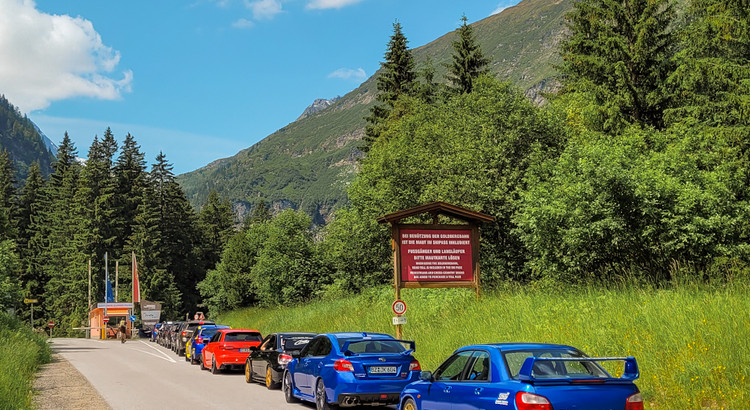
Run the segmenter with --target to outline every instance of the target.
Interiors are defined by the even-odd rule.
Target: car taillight
[[[181,332],[181,336],[184,337],[186,336],[186,331],[182,331],[184,332]]]
[[[409,366],[409,371],[420,371],[421,369],[420,363],[416,360],[415,360],[411,362]]]
[[[280,356],[279,354],[278,361],[279,365],[285,366],[286,365],[290,363],[293,359],[293,357],[289,355],[285,354],[281,354]]]
[[[195,340],[195,342],[199,344],[203,344],[203,338],[201,337],[197,337]]]
[[[354,371],[353,365],[350,361],[343,359],[338,359],[334,364],[334,370],[339,371]]]
[[[635,393],[627,398],[625,408],[625,410],[644,410],[644,404],[643,399],[641,393]]]
[[[518,410],[552,410],[552,406],[547,398],[543,396],[531,393],[525,392],[517,392],[515,399]]]

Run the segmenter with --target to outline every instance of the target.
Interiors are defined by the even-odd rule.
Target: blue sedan
[[[317,409],[330,409],[332,405],[351,406],[396,404],[404,387],[411,382],[418,380],[421,369],[419,363],[412,355],[414,348],[414,342],[397,340],[386,334],[364,333],[332,333],[317,336],[288,364],[282,382],[283,389],[287,402],[294,402],[300,399],[316,403]]]
[[[465,346],[455,351],[434,373],[422,372],[421,380],[407,386],[402,392],[399,403],[401,410],[480,409],[556,410],[573,409],[579,410],[596,409],[610,409],[643,410],[642,396],[633,381],[640,376],[635,358],[590,358],[571,346],[547,344],[514,343]],[[613,361],[624,362],[621,378],[612,377],[600,364]]]

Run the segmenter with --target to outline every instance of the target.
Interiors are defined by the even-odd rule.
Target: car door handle
[[[480,395],[483,390],[483,388],[481,387],[475,389],[475,395]]]
[[[443,391],[444,393],[449,394],[451,391],[451,386],[446,386]]]

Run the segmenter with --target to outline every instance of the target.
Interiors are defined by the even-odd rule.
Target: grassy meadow
[[[420,360],[423,370],[434,370],[454,349],[467,344],[490,342],[546,342],[572,345],[592,356],[636,356],[642,374],[637,383],[644,395],[647,408],[727,408],[745,408],[750,399],[750,285],[743,283],[726,285],[685,285],[667,288],[623,287],[615,290],[590,287],[514,287],[484,295],[478,301],[473,291],[456,289],[426,289],[402,290],[402,298],[408,306],[404,338],[417,341],[416,357]],[[315,302],[302,306],[278,308],[252,308],[225,313],[215,320],[232,326],[255,328],[264,333],[293,330],[318,332],[361,331],[396,333],[391,321],[394,293],[392,288],[384,286],[359,295]]]
[[[47,343],[47,339],[45,335],[31,332],[31,330],[16,319],[0,314],[0,345],[4,351],[0,356],[0,409],[25,409],[32,408],[32,386],[35,372],[41,364],[49,362],[51,358],[51,351]]]

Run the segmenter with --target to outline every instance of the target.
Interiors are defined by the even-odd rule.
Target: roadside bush
[[[48,363],[51,359],[51,351],[46,342],[46,337],[42,334],[34,333],[19,320],[0,312],[0,345],[9,353],[0,355],[0,409],[26,409],[31,408],[32,398],[32,386],[35,372],[41,364]]]

